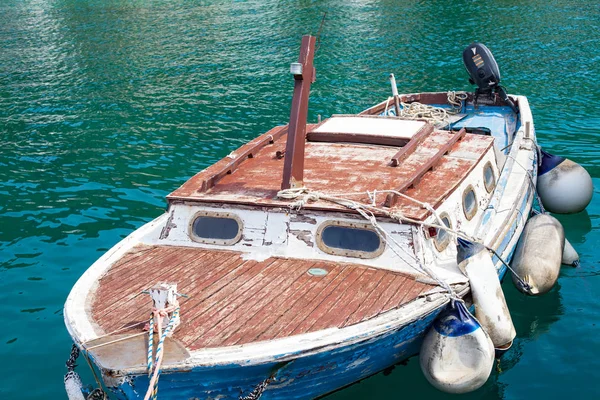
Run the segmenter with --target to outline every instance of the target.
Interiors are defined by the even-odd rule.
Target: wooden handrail
[[[413,173],[396,191],[401,193],[418,183],[425,174],[441,161],[442,157],[448,153],[454,145],[466,135],[466,130],[463,128],[454,134],[451,139],[442,146],[435,155],[417,169]],[[388,207],[394,207],[398,200],[398,196],[395,194],[388,194],[385,205]]]
[[[396,167],[417,149],[418,145],[424,141],[434,130],[433,125],[427,124],[420,129],[410,140],[407,144],[394,155],[391,160],[391,166]]]

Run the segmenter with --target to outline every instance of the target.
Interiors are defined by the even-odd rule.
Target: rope
[[[390,100],[394,98],[392,97],[388,97],[386,101],[386,104],[384,112],[383,116],[388,115],[388,109]]]
[[[356,211],[372,225],[380,234],[383,241],[389,244],[391,243],[395,244],[389,248],[404,262],[412,268],[427,275],[447,291],[451,298],[456,299],[460,299],[447,282],[442,279],[431,269],[422,263],[414,256],[405,251],[401,245],[391,236],[389,236],[383,227],[378,223],[374,212],[378,212],[396,220],[412,222],[416,224],[423,225],[423,223],[406,217],[398,213],[392,213],[380,207],[364,204],[348,199],[344,198],[311,191],[305,188],[293,188],[279,191],[277,197],[290,200],[300,199],[291,204],[290,208],[299,210],[308,202],[312,202],[324,200],[339,204]],[[389,190],[384,190],[371,193],[366,192],[370,199],[376,204],[376,193],[396,193],[413,201],[429,210],[435,215],[437,220],[441,223],[441,220],[431,205],[424,203],[398,192]],[[416,262],[419,268],[415,267],[414,264],[405,260],[398,250],[402,250]],[[364,195],[364,193],[354,193],[342,195]],[[446,230],[451,230],[442,223]],[[433,224],[426,224],[429,225],[438,226]]]
[[[153,361],[153,354],[154,346],[153,342],[154,336],[154,311],[150,315],[148,334],[149,334],[148,341],[147,361],[148,375],[150,379],[152,375]]]
[[[101,347],[113,344],[119,342],[123,341],[145,334],[145,332],[140,332],[142,333],[137,333],[127,336],[123,337],[110,341],[106,342],[96,345],[88,347],[85,349],[88,351]]]
[[[297,200],[289,206],[293,210],[299,210],[307,203],[322,200],[335,203],[356,211],[372,225],[380,234],[383,241],[389,244],[390,240],[394,245],[389,248],[405,263],[420,273],[424,273],[446,290],[452,299],[461,300],[446,281],[442,279],[431,269],[422,263],[414,256],[405,251],[401,245],[391,236],[387,235],[385,229],[376,221],[375,212],[400,222],[406,222],[423,227],[441,229],[460,238],[483,245],[487,250],[492,252],[498,259],[514,273],[510,267],[494,249],[486,245],[479,240],[463,232],[450,228],[444,224],[436,210],[429,204],[418,200],[400,192],[392,190],[376,190],[366,193],[372,204],[361,203],[343,197],[360,195],[365,196],[365,192],[346,193],[331,195],[313,191],[306,188],[293,188],[279,191],[277,197],[282,199]],[[438,224],[429,223],[409,218],[398,212],[391,212],[381,207],[376,207],[376,197],[378,193],[394,194],[415,203],[431,212]],[[417,263],[419,268],[408,262],[400,255],[397,249],[401,249]],[[529,286],[525,281],[515,274],[520,283],[525,287]]]
[[[425,104],[418,102],[413,102],[409,103],[403,102],[400,103],[402,107],[398,116],[399,117],[407,119],[416,119],[425,120],[436,125],[449,124],[450,116],[457,114],[462,110],[463,103],[467,98],[467,94],[463,92],[448,91],[447,94],[447,102],[451,105],[450,109]],[[388,115],[388,107],[390,98],[387,99],[384,115]]]
[[[154,327],[154,323],[156,323],[158,336],[160,337],[156,351],[156,358],[154,361],[154,368],[144,400],[157,399],[158,383],[161,371],[161,365],[163,360],[164,350],[164,341],[173,328],[174,324],[178,317],[180,309],[177,300],[173,305],[164,309],[153,309],[150,319],[150,326]],[[173,313],[165,330],[162,333],[162,319],[169,316],[167,315],[171,312]],[[153,348],[153,340],[149,340],[149,347],[148,352],[152,354]],[[150,357],[149,363],[149,376],[153,366],[152,357]],[[150,337],[153,337],[153,329],[149,331]]]
[[[90,397],[93,399],[93,397],[91,397],[94,392],[100,391],[101,392],[106,396],[102,388],[102,384],[99,378],[96,373],[95,369],[93,367],[88,355],[87,351],[84,348],[83,354],[84,358],[86,361],[92,373],[97,385],[98,385],[98,388],[93,391],[88,397],[89,399]]]

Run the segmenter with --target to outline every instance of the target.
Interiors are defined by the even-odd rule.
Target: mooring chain
[[[65,384],[68,380],[75,380],[75,381],[79,380],[79,375],[74,371],[77,366],[76,361],[79,356],[80,352],[79,348],[73,343],[69,358],[65,363],[68,372],[64,375],[64,380]]]
[[[76,362],[80,354],[80,348],[75,344],[73,344],[69,357],[65,364],[67,369],[67,372],[64,377],[64,382],[70,381],[76,382],[81,390],[81,380],[78,374],[75,370],[77,366]],[[87,395],[86,400],[104,400],[108,398],[101,387],[95,389]]]
[[[108,399],[108,398],[105,393],[101,388],[95,388],[86,398],[86,400],[104,400]]]
[[[259,400],[267,386],[269,385],[273,378],[269,377],[269,378],[265,379],[254,388],[253,391],[246,396],[241,396],[240,395],[239,400]]]
[[[80,352],[79,347],[75,344],[73,344],[72,347],[68,360],[65,362],[68,372],[73,372],[74,370],[77,366],[76,361],[79,356]]]

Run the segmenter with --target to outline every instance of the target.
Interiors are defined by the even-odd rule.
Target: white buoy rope
[[[541,213],[547,213],[544,207],[541,199],[538,192],[536,183],[534,181],[531,172],[526,168],[514,157],[510,155],[506,155],[506,157],[512,159],[516,165],[520,167],[524,171],[527,176],[529,184],[533,192],[539,206]],[[528,139],[531,140],[536,147],[537,150],[539,147],[533,139]]]

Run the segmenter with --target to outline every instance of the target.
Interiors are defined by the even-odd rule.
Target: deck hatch
[[[193,240],[198,242],[212,244],[231,245],[237,243],[241,237],[243,224],[240,218],[234,214],[226,212],[220,212],[200,211],[194,215],[190,223],[190,236]]]
[[[384,251],[384,243],[380,236],[369,224],[363,223],[355,223],[343,221],[326,221],[318,228],[316,239],[319,249],[329,254],[360,258],[373,258],[378,256]]]

